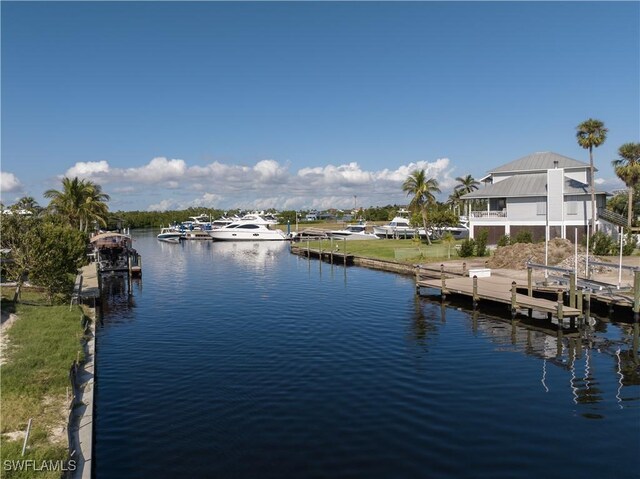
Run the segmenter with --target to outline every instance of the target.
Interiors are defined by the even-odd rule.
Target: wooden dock
[[[329,249],[325,250],[317,249],[302,245],[291,245],[291,253],[306,257],[310,259],[313,258],[328,262],[334,264],[353,265],[354,261],[354,255]]]
[[[513,313],[518,309],[525,309],[542,312],[548,315],[555,315],[559,318],[580,316],[582,311],[576,308],[565,306],[562,301],[562,291],[558,292],[559,299],[555,302],[547,299],[533,297],[527,294],[517,293],[518,284],[506,278],[494,277],[471,278],[467,277],[447,277],[443,276],[439,279],[423,279],[417,278],[416,285],[418,294],[421,287],[439,289],[442,295],[453,294],[458,294],[471,297],[475,303],[481,300],[486,300],[510,305]],[[526,286],[520,285],[521,288]]]

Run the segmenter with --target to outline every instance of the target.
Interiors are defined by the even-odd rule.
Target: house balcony
[[[471,218],[478,220],[484,220],[503,219],[507,217],[507,213],[506,209],[504,210],[491,210],[471,211],[470,214]]]

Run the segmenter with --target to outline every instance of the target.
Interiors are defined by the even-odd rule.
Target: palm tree
[[[460,205],[462,201],[461,197],[464,193],[459,189],[454,189],[448,198],[446,204],[450,205],[455,213],[458,215],[460,214]]]
[[[612,161],[612,165],[614,168],[617,176],[624,182],[628,189],[628,206],[627,210],[628,222],[628,226],[631,227],[633,219],[633,198],[634,188],[640,181],[640,143],[626,143],[619,147],[618,153],[619,158]]]
[[[605,141],[608,130],[600,120],[590,118],[577,126],[577,131],[576,135],[578,144],[583,148],[589,150],[590,160],[590,180],[591,202],[591,229],[595,232],[595,221],[596,217],[595,206],[595,172],[593,158],[593,148],[602,145]]]
[[[24,210],[28,211],[32,213],[38,213],[41,209],[37,202],[32,196],[26,196],[19,199],[14,206],[15,208]]]
[[[95,221],[106,227],[106,217],[108,210],[106,203],[109,199],[109,195],[102,192],[102,187],[88,180],[81,180],[76,177],[72,179],[65,177],[62,181],[62,191],[52,189],[45,191],[44,196],[51,199],[49,206],[50,210],[66,218],[72,226],[86,232],[90,223]]]
[[[427,229],[428,218],[427,211],[427,206],[431,205],[435,200],[434,193],[440,193],[437,180],[433,178],[427,178],[425,169],[415,170],[405,181],[402,186],[402,190],[413,197],[409,203],[409,207],[413,212],[418,211],[422,214],[423,224],[428,244],[431,244]]]
[[[469,174],[464,177],[458,177],[454,179],[460,183],[454,189],[461,192],[461,196],[472,192],[478,189],[481,183],[477,181]],[[470,201],[467,201],[467,219],[470,214],[469,207],[470,209]]]

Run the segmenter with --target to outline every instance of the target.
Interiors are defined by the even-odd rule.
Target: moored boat
[[[383,238],[412,238],[416,235],[418,230],[410,225],[408,217],[408,211],[401,209],[398,213],[388,224],[380,226],[374,226],[373,231],[376,236]]]
[[[178,240],[183,236],[183,232],[176,229],[172,227],[163,227],[158,235],[156,239],[165,241],[168,239],[174,238]]]
[[[359,240],[380,239],[377,235],[373,233],[368,233],[366,230],[366,223],[360,223],[353,225],[347,225],[344,229],[340,230],[336,230],[328,231],[327,234],[330,238],[344,239],[349,240]]]
[[[220,241],[282,241],[287,239],[285,233],[281,230],[272,228],[270,223],[263,223],[248,221],[244,221],[240,220],[214,230],[207,231],[207,233],[213,240]]]

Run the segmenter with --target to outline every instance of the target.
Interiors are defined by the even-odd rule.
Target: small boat
[[[336,230],[328,231],[327,234],[330,238],[342,239],[351,240],[357,240],[380,239],[376,234],[366,232],[366,223],[360,223],[353,225],[347,225],[344,229],[340,230]]]
[[[246,221],[239,220],[220,228],[205,232],[214,240],[221,241],[282,241],[287,239],[286,235],[282,230],[278,229],[272,228],[270,223]]]
[[[398,211],[398,215],[391,220],[388,224],[381,226],[374,226],[373,229],[374,234],[381,238],[413,238],[418,233],[417,229],[411,226],[408,217],[409,212],[403,209]]]
[[[163,227],[160,232],[157,236],[157,239],[160,240],[166,241],[167,239],[174,238],[178,240],[183,236],[183,232],[180,231],[172,227]]]

